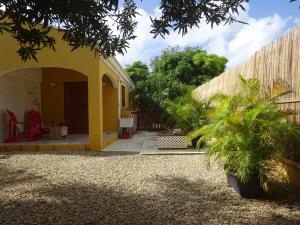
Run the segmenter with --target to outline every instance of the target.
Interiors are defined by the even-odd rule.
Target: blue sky
[[[118,54],[117,58],[123,66],[130,64],[135,61],[140,60],[146,63],[150,63],[151,59],[160,54],[161,50],[169,46],[178,46],[183,48],[189,46],[198,46],[210,52],[225,56],[229,59],[228,68],[235,66],[244,62],[250,58],[253,53],[285,33],[289,30],[300,24],[300,8],[299,10],[300,0],[289,4],[289,0],[251,0],[245,6],[247,10],[241,13],[240,18],[244,21],[249,23],[249,25],[238,24],[224,25],[219,26],[212,29],[204,23],[200,28],[193,28],[186,36],[182,37],[174,33],[164,39],[161,38],[153,39],[150,32],[152,26],[148,16],[159,15],[158,5],[160,1],[156,0],[144,0],[141,2],[137,0],[138,10],[141,15],[137,17],[138,25],[136,32],[137,38],[130,43],[130,47],[124,56]]]
[[[299,10],[297,6],[299,6],[300,2],[297,2],[289,3],[289,0],[250,0],[250,5],[253,10],[251,11],[250,15],[255,17],[257,18],[276,13],[280,14],[281,16],[285,16],[285,17],[293,15],[295,16],[299,15]],[[152,12],[155,8],[159,6],[159,0],[144,0],[142,1],[136,1],[138,7],[143,9],[149,12]]]

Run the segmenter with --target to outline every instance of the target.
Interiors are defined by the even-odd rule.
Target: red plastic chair
[[[19,122],[16,117],[14,113],[6,109],[9,120],[8,129],[8,136],[5,140],[4,142],[6,143],[10,143],[15,141],[22,140],[26,138],[30,138],[32,140],[36,139],[37,134],[34,130],[30,130],[27,132],[22,132],[18,126],[18,125],[22,125],[24,128],[25,129],[27,123],[25,122]]]
[[[44,127],[43,124],[42,120],[41,115],[40,113],[34,110],[32,110],[28,112],[29,120],[29,130],[35,131],[37,133],[41,136],[41,135],[46,134],[50,132],[49,128]]]

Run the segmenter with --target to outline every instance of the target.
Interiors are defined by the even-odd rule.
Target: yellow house
[[[135,86],[115,58],[103,59],[85,47],[72,52],[70,47],[61,40],[61,33],[55,29],[51,31],[56,40],[56,51],[44,49],[38,53],[38,62],[31,60],[24,63],[17,54],[18,43],[7,34],[0,35],[0,143],[6,138],[8,130],[8,119],[6,113],[6,109],[14,112],[19,121],[25,121],[26,112],[32,109],[41,112],[43,120],[53,125],[64,124],[68,127],[69,137],[58,142],[26,142],[10,144],[1,143],[0,148],[7,150],[31,149],[38,150],[73,149],[100,150],[113,141],[117,139],[119,128],[119,120],[122,112],[130,110],[130,102],[129,93]]]

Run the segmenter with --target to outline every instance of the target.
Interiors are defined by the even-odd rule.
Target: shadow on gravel
[[[149,194],[133,193],[119,187],[111,187],[100,184],[76,183],[60,185],[55,185],[45,182],[44,178],[30,174],[23,170],[14,171],[2,166],[0,173],[1,178],[0,205],[0,224],[114,224],[140,224],[144,225],[149,224],[237,224],[299,224],[299,219],[295,217],[299,214],[299,202],[291,207],[297,214],[292,214],[287,217],[273,211],[261,213],[258,200],[257,207],[253,206],[253,200],[247,200],[241,199],[224,187],[213,185],[204,180],[199,180],[195,182],[191,182],[183,178],[171,177],[167,178],[158,176],[152,180],[147,181],[155,184],[158,188],[156,193]],[[25,189],[34,183],[43,185],[35,185],[33,192],[15,193],[13,187],[24,184]]]
[[[9,188],[13,188],[15,186],[25,184],[29,182],[37,182],[42,179],[43,179],[43,177],[31,174],[26,173],[26,170],[11,170],[7,168],[8,167],[1,164],[0,165],[0,192],[5,192],[5,189]],[[1,202],[1,197],[0,200]],[[0,214],[1,215],[1,211]]]
[[[215,221],[212,218],[219,218],[219,221],[215,224],[238,224],[246,224],[300,224],[300,190],[296,188],[282,184],[278,184],[271,195],[264,199],[257,200],[245,199],[240,198],[238,194],[234,192],[231,188],[225,189],[224,186],[214,185],[204,180],[199,180],[196,182],[192,182],[184,178],[173,177],[169,178],[161,177],[157,177],[154,181],[162,186],[165,185],[166,190],[164,196],[175,204],[178,204],[178,198],[185,200],[179,204],[190,203],[195,203],[195,207],[192,207],[193,210],[201,210],[203,214],[198,216],[203,220],[209,222]],[[287,218],[277,213],[272,213],[268,216],[261,214],[259,207],[260,203],[269,203],[276,207],[281,207],[289,210],[295,212],[291,217]],[[257,207],[253,207],[253,203],[257,203]]]

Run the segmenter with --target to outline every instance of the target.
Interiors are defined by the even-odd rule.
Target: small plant
[[[174,100],[168,100],[164,102],[164,107],[170,116],[174,127],[181,129],[183,133],[188,133],[192,131],[197,128],[201,127],[206,123],[206,119],[202,116],[207,109],[208,105],[209,104],[203,101],[199,101],[194,99],[191,92],[190,92],[185,95]],[[199,139],[199,136],[192,138],[192,142],[196,139],[195,145]]]
[[[236,92],[232,96],[217,94],[211,98],[214,108],[207,113],[208,120],[208,124],[192,132],[191,138],[202,135],[200,141],[210,142],[207,153],[209,157],[213,156],[220,160],[224,163],[226,172],[233,174],[240,179],[242,183],[247,182],[262,172],[265,161],[273,158],[282,156],[284,148],[290,137],[299,140],[300,132],[299,127],[293,124],[287,122],[287,118],[293,111],[280,109],[276,103],[277,97],[283,94],[271,95],[267,92],[262,92],[259,80],[255,79],[246,79],[239,75],[239,81]]]

